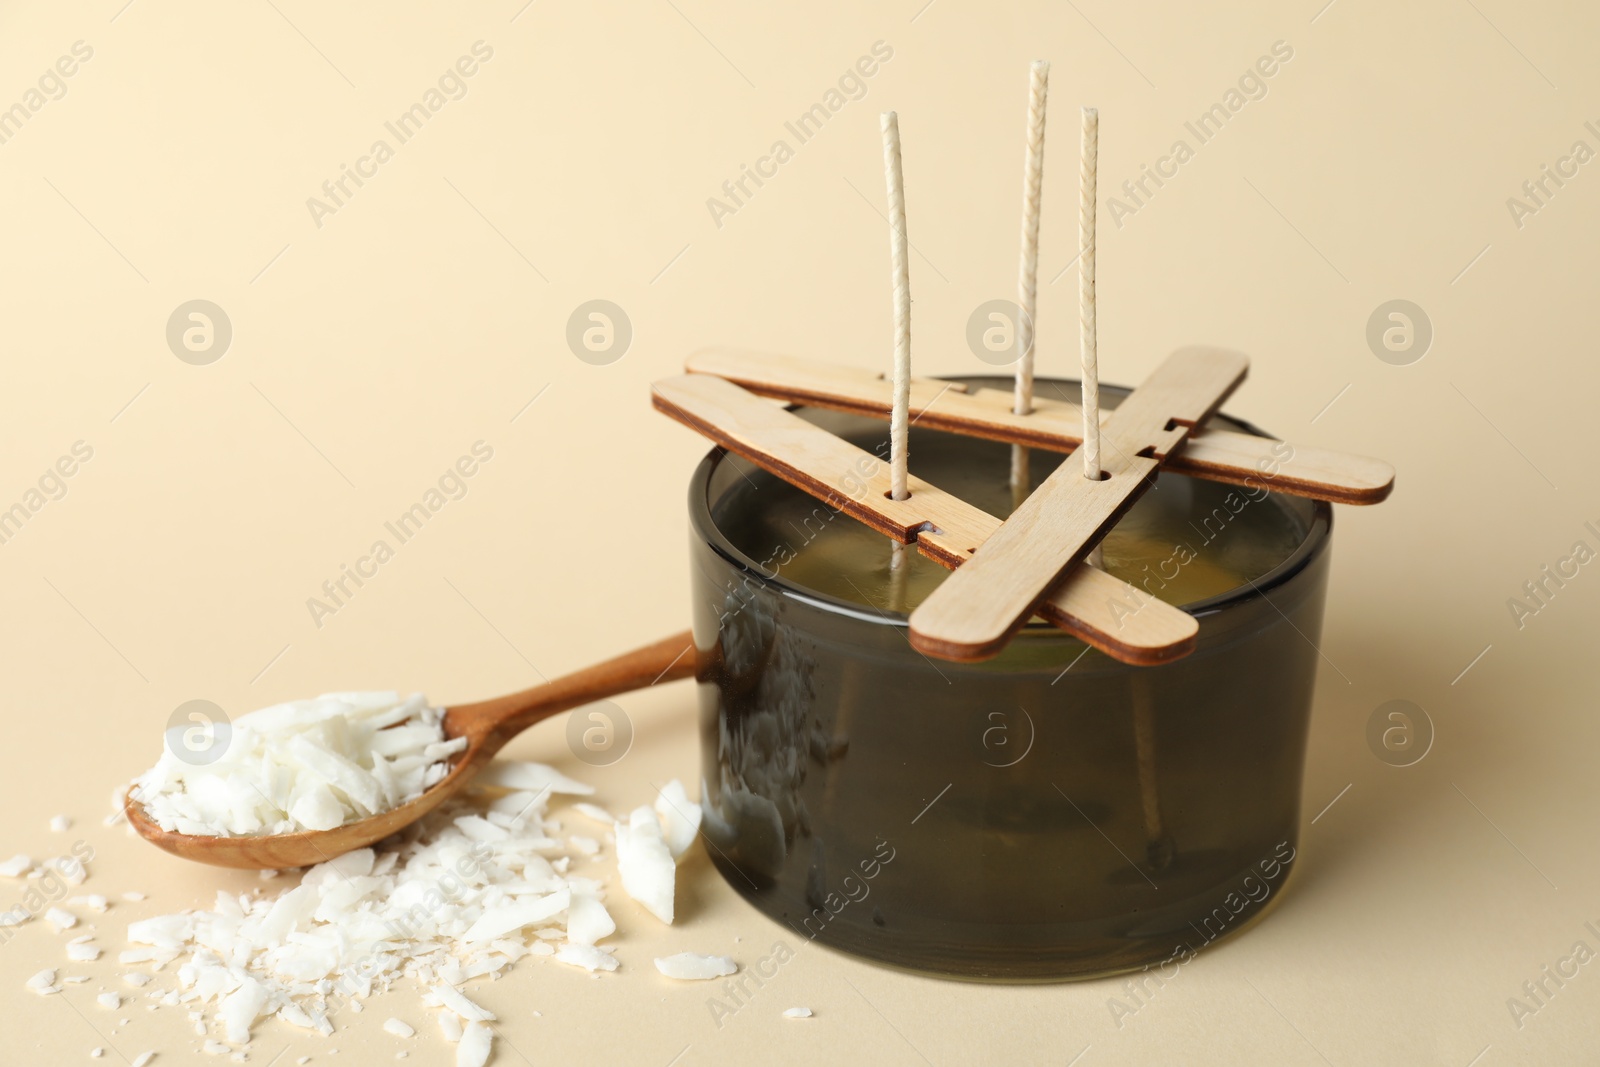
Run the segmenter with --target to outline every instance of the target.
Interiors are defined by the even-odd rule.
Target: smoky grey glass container
[[[1190,656],[1162,667],[1129,667],[1040,622],[1029,623],[998,658],[972,665],[929,660],[909,646],[904,614],[795,583],[783,564],[805,545],[763,547],[737,535],[751,512],[791,502],[796,490],[739,458],[715,449],[697,468],[690,485],[693,621],[696,643],[709,667],[699,685],[704,825],[710,857],[731,886],[792,936],[898,967],[959,978],[1007,981],[1062,980],[1182,964],[1212,941],[1240,930],[1279,897],[1295,863],[1303,767],[1330,557],[1331,508],[1266,491],[1253,501],[1294,532],[1281,559],[1248,582],[1183,607],[1201,622],[1197,648]],[[912,471],[953,490],[917,460],[956,448],[1003,480],[1009,446],[914,429]],[[804,408],[802,415],[872,451],[886,439],[884,422]],[[1164,473],[1153,490],[1178,502],[1207,487]],[[1062,457],[1034,452],[1035,478],[1042,478]],[[1106,387],[1108,406],[1126,392]]]

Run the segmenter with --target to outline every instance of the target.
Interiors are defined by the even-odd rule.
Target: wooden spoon
[[[509,740],[528,728],[563,711],[660,682],[695,676],[698,659],[691,634],[687,631],[524,691],[472,704],[448,708],[442,724],[445,740],[466,736],[469,746],[457,755],[449,773],[420,796],[396,808],[328,830],[257,836],[199,836],[165,831],[149,817],[130,789],[124,801],[124,812],[136,832],[159,847],[183,858],[219,866],[248,869],[288,869],[314,865],[386,838],[419,819],[464,788]]]

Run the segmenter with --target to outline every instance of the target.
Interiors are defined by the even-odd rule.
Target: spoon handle
[[[520,732],[557,713],[615,695],[694,675],[698,661],[691,632],[685,631],[602,662],[515,693],[471,704],[449,708],[443,725],[447,737],[468,736],[472,748],[485,747],[479,758],[487,758]]]

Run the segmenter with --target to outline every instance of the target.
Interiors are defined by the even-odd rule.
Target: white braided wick
[[[1034,347],[1037,295],[1038,242],[1040,223],[1040,203],[1049,63],[1038,59],[1031,65],[1026,150],[1023,186],[1023,210],[1018,288],[1021,320],[1017,325],[1016,341],[1020,355],[1015,372],[1014,413],[1021,415],[1032,413],[1034,374]]]
[[[890,432],[891,496],[895,501],[908,498],[908,419],[910,376],[910,305],[906,226],[901,151],[897,114],[891,111],[882,114],[881,121],[889,212],[894,324],[893,394]]]
[[[1080,237],[1080,345],[1082,370],[1083,456],[1085,477],[1095,481],[1101,478],[1096,305],[1096,235],[1098,124],[1098,109],[1085,107],[1082,113],[1079,231]]]

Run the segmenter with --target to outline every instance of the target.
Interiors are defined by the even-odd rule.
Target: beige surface
[[[170,709],[201,696],[235,711],[340,686],[418,687],[443,700],[492,695],[685,625],[684,484],[702,444],[648,408],[646,384],[716,342],[887,367],[891,331],[877,111],[898,108],[904,131],[918,374],[983,370],[962,341],[967,314],[983,300],[1013,295],[1027,62],[1054,59],[1042,237],[1040,374],[1071,368],[1073,148],[1060,117],[1082,101],[1100,106],[1102,195],[1157,158],[1278,39],[1294,48],[1267,88],[1119,227],[1104,199],[1099,251],[1101,364],[1108,381],[1134,382],[1181,343],[1218,343],[1253,355],[1253,375],[1229,408],[1291,439],[1390,457],[1401,473],[1390,503],[1342,511],[1305,795],[1302,870],[1266,923],[1205,955],[1118,1029],[1107,1007],[1117,982],[1012,990],[908,978],[809,947],[720,1031],[699,988],[668,985],[647,962],[664,950],[728,951],[750,964],[781,934],[735,899],[701,858],[686,870],[675,929],[620,903],[622,973],[597,980],[559,966],[524,966],[482,995],[506,1019],[499,1061],[562,1062],[1185,1063],[1593,1063],[1600,982],[1591,963],[1518,1029],[1506,1002],[1600,921],[1594,656],[1600,581],[1587,566],[1519,631],[1505,602],[1600,520],[1593,438],[1593,301],[1600,180],[1589,163],[1519,228],[1505,200],[1593,131],[1599,13],[1591,5],[1338,1],[1189,10],[1187,5],[804,4],[779,13],[708,0],[412,6],[97,1],[0,7],[0,107],[17,100],[79,39],[94,55],[0,150],[6,388],[0,396],[0,503],[10,505],[80,439],[94,456],[0,551],[10,761],[0,782],[1,852],[45,853],[80,837],[98,850],[89,890],[152,894],[98,920],[103,945],[115,948],[127,919],[254,884],[250,878],[189,868],[99,825],[112,786],[153,760]],[[160,1064],[202,1059],[176,1011],[99,1012],[90,995],[114,963],[71,968],[98,981],[42,1002],[20,983],[63,957],[59,938],[35,924],[0,949],[0,1062],[50,1065],[165,1048]],[[649,798],[651,780],[697,772],[687,687],[622,700],[640,730],[635,752],[596,779],[613,808]],[[495,458],[320,629],[304,603],[481,438]],[[479,39],[494,49],[467,87],[319,228],[305,205]],[[881,39],[894,58],[719,229],[704,204]],[[378,1029],[390,1014],[422,1021],[409,991],[353,1015],[333,1043],[264,1026],[251,1059],[390,1062],[399,1043]],[[1406,770],[1376,760],[1363,736],[1372,709],[1394,697],[1418,702],[1438,727],[1432,752]],[[625,359],[601,368],[574,359],[563,338],[571,310],[597,296],[624,306],[636,333]],[[170,312],[195,297],[224,306],[235,328],[231,350],[209,367],[180,363],[163,339]],[[1420,363],[1392,367],[1367,349],[1368,314],[1394,297],[1424,306],[1437,334]],[[546,730],[519,749],[573,766],[558,730]],[[445,1056],[430,1023],[412,1062]],[[78,819],[67,836],[45,830],[58,811]],[[778,1018],[800,1003],[818,1012],[804,1024]]]

